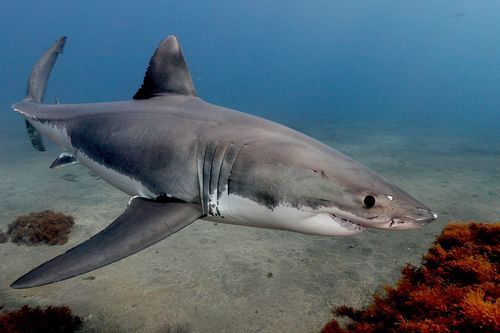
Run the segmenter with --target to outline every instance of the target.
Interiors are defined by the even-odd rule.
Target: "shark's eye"
[[[375,204],[375,197],[371,195],[366,195],[363,201],[365,207],[368,208],[372,208]]]

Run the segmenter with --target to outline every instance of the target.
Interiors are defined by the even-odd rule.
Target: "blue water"
[[[498,92],[500,83],[500,43],[497,16],[500,4],[495,1],[357,1],[142,1],[138,2],[106,1],[21,1],[5,0],[0,3],[0,27],[2,34],[0,65],[0,101],[6,105],[23,97],[26,78],[33,63],[52,41],[61,35],[68,35],[67,54],[60,59],[49,86],[47,101],[57,97],[64,102],[84,102],[129,99],[139,86],[148,60],[156,44],[168,34],[176,34],[180,39],[199,95],[208,100],[272,118],[297,119],[320,117],[368,122],[392,121],[411,126],[431,126],[444,130],[466,125],[470,131],[493,131],[500,120]]]
[[[370,244],[362,255],[382,253],[386,241],[387,253],[374,257],[385,269],[365,267],[364,258],[359,258],[360,265],[341,275],[341,286],[328,284],[319,266],[327,273],[331,266],[308,265],[315,273],[304,273],[304,279],[314,275],[321,283],[296,288],[298,297],[325,311],[299,314],[280,302],[264,326],[252,307],[238,298],[231,319],[226,322],[222,313],[230,308],[217,308],[218,297],[201,304],[215,304],[209,315],[196,317],[188,305],[180,307],[186,316],[195,316],[202,324],[188,324],[194,332],[209,328],[221,331],[276,331],[277,327],[285,327],[290,331],[317,330],[329,315],[329,305],[336,302],[364,303],[376,287],[394,280],[405,261],[417,260],[448,220],[500,220],[500,26],[498,22],[500,2],[494,0],[474,1],[261,1],[33,1],[1,0],[0,5],[0,176],[2,182],[0,230],[28,204],[20,202],[25,195],[12,196],[29,172],[37,160],[45,168],[58,152],[49,145],[50,156],[34,152],[25,136],[23,121],[9,106],[24,97],[28,75],[39,56],[61,35],[69,36],[65,51],[58,60],[48,86],[46,102],[79,103],[130,99],[140,86],[149,59],[159,41],[171,33],[179,38],[199,96],[208,101],[284,123],[328,143],[396,181],[440,213],[441,220],[424,231],[401,236],[415,248],[406,254],[400,251],[401,241],[381,233],[367,236]],[[281,299],[293,302],[294,298],[277,287],[262,294],[244,289],[236,294],[243,299],[253,292],[261,296],[251,302],[262,304]],[[70,303],[85,314],[92,301],[77,297],[65,299],[51,290],[43,295],[45,304],[55,301]],[[297,255],[307,262],[309,252],[318,259],[326,240],[283,235],[298,242],[308,242],[309,249]],[[130,327],[155,327],[147,315],[148,308]],[[21,302],[19,295],[7,290],[7,283],[1,282],[0,297]],[[304,268],[284,265],[280,270],[299,279]],[[52,177],[34,181],[39,186],[61,182],[62,173]],[[295,265],[294,248],[275,261]],[[234,265],[243,278],[253,281],[252,271],[242,270],[235,259]],[[78,210],[79,201],[73,198],[60,207]],[[84,187],[94,180],[83,171],[78,171]],[[220,287],[209,273],[207,290]],[[349,284],[349,278],[364,270],[357,284]],[[329,247],[333,251],[343,251],[351,245],[343,244]],[[89,324],[104,330],[110,327],[97,325],[94,317]],[[97,191],[116,191],[99,184]],[[62,182],[69,192],[75,185]],[[241,315],[247,324],[236,324]],[[239,281],[229,287],[241,288]],[[244,311],[247,307],[252,309],[252,316]],[[216,266],[222,263],[214,255]],[[339,259],[344,266],[350,261]],[[23,271],[18,269],[9,278]],[[352,293],[362,296],[349,298]]]

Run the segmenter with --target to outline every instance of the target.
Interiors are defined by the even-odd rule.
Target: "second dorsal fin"
[[[178,41],[175,36],[169,36],[161,42],[152,57],[145,75],[144,80],[142,85],[133,98],[137,100],[146,99],[162,94],[169,93],[192,96],[196,96],[196,94],[188,68],[185,61]]]

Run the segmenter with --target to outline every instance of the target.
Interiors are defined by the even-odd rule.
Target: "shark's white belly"
[[[214,198],[211,202],[215,205],[213,211],[217,211],[216,215],[208,215],[205,220],[222,223],[273,229],[277,229],[324,236],[349,236],[360,233],[364,228],[358,226],[342,224],[334,220],[326,213],[310,213],[291,206],[285,206],[279,205],[272,210],[251,200],[237,195],[224,193],[218,200]]]

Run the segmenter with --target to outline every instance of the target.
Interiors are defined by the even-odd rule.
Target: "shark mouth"
[[[344,228],[350,230],[362,231],[362,230],[366,229],[366,227],[353,221],[349,219],[332,213],[328,213],[329,216],[338,223]]]
[[[364,229],[368,228],[383,229],[391,229],[396,226],[404,223],[401,219],[393,218],[389,218],[382,220],[379,215],[375,215],[367,217],[359,217],[352,213],[345,211],[336,208],[334,212],[328,212],[329,215],[336,221],[346,227],[350,226],[351,224],[351,228]]]
[[[332,213],[328,213],[336,222],[340,223],[343,227],[352,229],[359,228],[392,229],[393,230],[407,230],[418,229],[437,219],[437,214],[425,209],[419,208],[414,215],[407,215],[403,218],[399,217],[391,217],[382,220],[378,214],[367,218],[360,218],[350,213],[342,211],[342,215],[338,212]]]
[[[368,228],[381,229],[398,229],[402,230],[407,229],[415,229],[415,226],[412,227],[405,223],[402,219],[394,217],[389,219],[385,221],[380,221],[376,222],[372,220],[379,218],[379,215],[372,216],[367,218],[349,218],[338,215],[340,214],[328,213],[335,221],[339,223],[344,227],[352,230],[357,229],[364,229]]]

